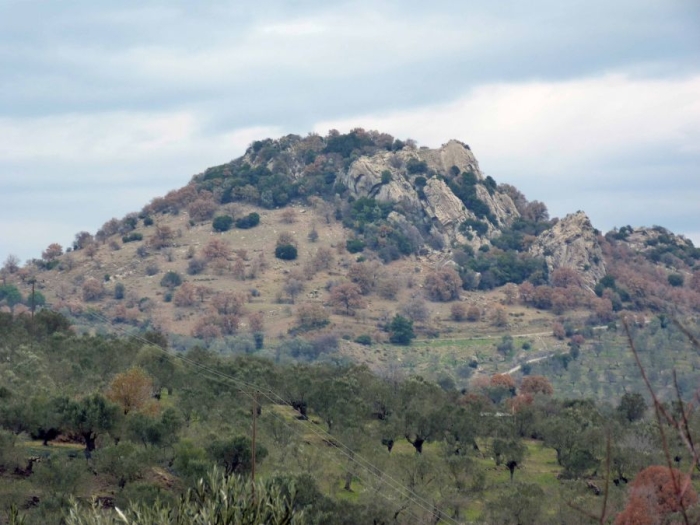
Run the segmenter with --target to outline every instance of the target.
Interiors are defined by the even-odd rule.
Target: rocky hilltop
[[[606,267],[601,247],[598,241],[598,233],[593,227],[587,215],[581,211],[565,216],[550,229],[538,236],[530,249],[530,253],[536,257],[544,257],[550,274],[557,268],[571,268],[576,270],[580,275],[584,284],[591,291],[595,285],[606,273]]]
[[[358,129],[345,134],[332,131],[327,135],[289,136],[253,142],[243,156],[195,175],[189,184],[152,200],[139,212],[107,221],[96,233],[78,232],[72,247],[50,246],[24,269],[8,258],[3,269],[0,308],[16,312],[35,304],[25,300],[33,282],[46,301],[58,309],[76,315],[97,311],[114,326],[129,325],[180,334],[183,348],[204,341],[208,344],[250,344],[232,339],[247,333],[260,345],[263,333],[279,338],[325,330],[363,341],[386,341],[390,316],[399,313],[415,322],[420,335],[461,332],[466,321],[498,327],[533,324],[540,333],[553,323],[544,312],[557,316],[579,315],[587,323],[610,323],[618,311],[657,312],[669,307],[700,311],[700,251],[690,242],[659,227],[641,228],[623,227],[601,235],[582,210],[560,219],[550,218],[545,204],[527,199],[517,188],[484,175],[470,146],[454,139],[433,150],[382,133]]]

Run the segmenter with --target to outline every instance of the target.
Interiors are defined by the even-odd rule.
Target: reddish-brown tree
[[[306,329],[320,328],[328,324],[329,318],[328,312],[320,303],[303,303],[297,309],[297,317],[298,325],[303,328]]]
[[[567,267],[561,267],[553,270],[550,280],[552,285],[555,287],[559,287],[563,288],[568,287],[577,287],[581,286],[581,279],[579,274],[575,269]]]
[[[61,245],[57,243],[51,243],[42,253],[42,259],[48,262],[54,260],[63,254],[63,250]]]
[[[220,292],[213,297],[211,303],[219,315],[226,315],[233,314],[238,315],[242,312],[245,299],[242,295],[228,292]]]
[[[635,478],[631,485],[629,500],[626,507],[616,518],[615,525],[654,525],[658,523],[665,523],[664,517],[672,513],[676,513],[688,508],[697,502],[698,496],[688,476],[675,469],[663,466],[651,466],[641,471]]]
[[[191,219],[199,222],[209,220],[212,218],[218,206],[217,204],[211,196],[196,198],[188,207],[188,213]]]
[[[450,301],[459,298],[459,293],[461,289],[462,282],[458,273],[452,268],[443,268],[427,275],[424,282],[424,287],[429,298],[434,301]]]
[[[193,306],[196,302],[196,290],[195,286],[189,283],[183,283],[177,290],[174,295],[172,299],[174,304],[179,307],[188,307]]]
[[[363,300],[360,287],[356,284],[352,283],[346,283],[335,286],[331,291],[331,295],[330,300],[331,304],[337,308],[343,313],[347,315],[353,315],[355,310],[364,306],[364,300]]]
[[[249,327],[251,332],[255,333],[259,333],[264,331],[264,316],[263,312],[253,312],[248,317],[248,321]]]
[[[204,258],[210,261],[217,259],[229,260],[232,252],[228,242],[219,238],[212,238],[202,250],[202,254]]]
[[[552,395],[554,391],[552,386],[548,379],[543,376],[536,375],[534,376],[527,376],[523,378],[520,388],[520,394],[535,394]]]
[[[82,284],[82,295],[84,301],[94,301],[99,300],[103,296],[104,292],[104,288],[102,282],[94,278],[89,278]]]
[[[460,322],[464,321],[467,317],[467,307],[462,303],[454,303],[451,307],[450,312],[452,321]]]

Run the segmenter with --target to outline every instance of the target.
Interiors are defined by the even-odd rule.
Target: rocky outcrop
[[[346,172],[339,174],[339,181],[345,185],[354,198],[369,197],[382,201],[400,203],[414,210],[420,210],[426,222],[434,227],[433,233],[438,233],[443,236],[446,243],[454,242],[471,245],[476,248],[499,234],[502,228],[509,225],[519,214],[514,203],[508,195],[487,189],[483,184],[484,178],[477,161],[468,146],[453,139],[438,149],[405,149],[394,153],[383,151],[370,157],[364,156],[354,161]],[[496,224],[486,221],[488,230],[484,237],[472,232],[465,235],[459,229],[464,220],[477,218],[452,191],[446,182],[457,176],[452,170],[456,166],[458,172],[473,172],[478,182],[476,186],[477,197],[488,205]],[[406,165],[412,161],[424,161],[427,166],[427,173],[420,175],[407,173]],[[421,192],[416,185],[417,176],[424,176],[428,179]]]
[[[454,165],[461,171],[470,171],[476,174],[479,180],[483,180],[483,175],[480,170],[478,163],[471,150],[468,146],[457,140],[450,140],[439,149],[433,150],[425,148],[416,151],[415,154],[420,160],[424,160],[428,165],[428,168],[433,170],[438,173],[443,173],[448,174]]]
[[[633,251],[643,253],[652,249],[660,244],[682,247],[693,247],[692,241],[681,235],[677,235],[662,227],[658,226],[652,227],[622,228],[618,231],[623,233],[622,238],[629,246]]]
[[[584,285],[592,290],[597,281],[605,275],[606,269],[602,251],[597,239],[597,234],[585,212],[580,211],[573,214],[568,215],[555,224],[552,228],[539,235],[529,250],[531,255],[544,258],[550,273],[557,268],[566,267],[577,270],[581,276]]]

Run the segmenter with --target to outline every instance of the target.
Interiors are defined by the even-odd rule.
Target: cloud
[[[530,197],[545,201],[557,215],[583,208],[605,228],[628,222],[646,223],[650,215],[669,216],[673,210],[684,215],[672,221],[686,229],[696,227],[697,205],[693,191],[698,189],[697,169],[700,158],[700,76],[661,80],[612,74],[593,78],[554,82],[499,83],[479,86],[453,102],[379,114],[365,114],[346,119],[319,122],[314,129],[321,134],[332,128],[346,131],[355,127],[381,130],[402,137],[412,137],[424,145],[436,147],[454,137],[470,144],[484,171],[498,180],[515,184]],[[632,201],[634,188],[643,188],[648,192],[638,197],[648,199],[644,207],[636,208],[631,216],[623,217],[623,207],[612,203],[601,205],[607,195],[614,195],[617,202]],[[663,200],[674,191],[672,199]]]
[[[34,118],[0,118],[0,166],[6,171],[26,169],[26,164],[71,167],[72,171],[65,170],[60,181],[64,184],[78,180],[92,181],[97,176],[93,170],[99,170],[98,178],[108,183],[111,172],[115,179],[125,183],[134,178],[141,179],[147,167],[176,165],[184,161],[193,171],[200,171],[213,161],[224,162],[237,155],[253,140],[279,134],[279,128],[258,126],[249,128],[224,130],[213,136],[206,132],[206,118],[190,112],[176,111],[159,113],[114,112],[87,114],[73,114]],[[43,180],[55,181],[55,172],[39,171],[32,176],[33,184]],[[129,168],[135,169],[133,175],[128,174]]]

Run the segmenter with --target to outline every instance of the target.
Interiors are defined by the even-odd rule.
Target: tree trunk
[[[351,491],[351,487],[352,479],[353,477],[352,472],[348,471],[345,474],[345,481],[344,490],[349,491]]]

